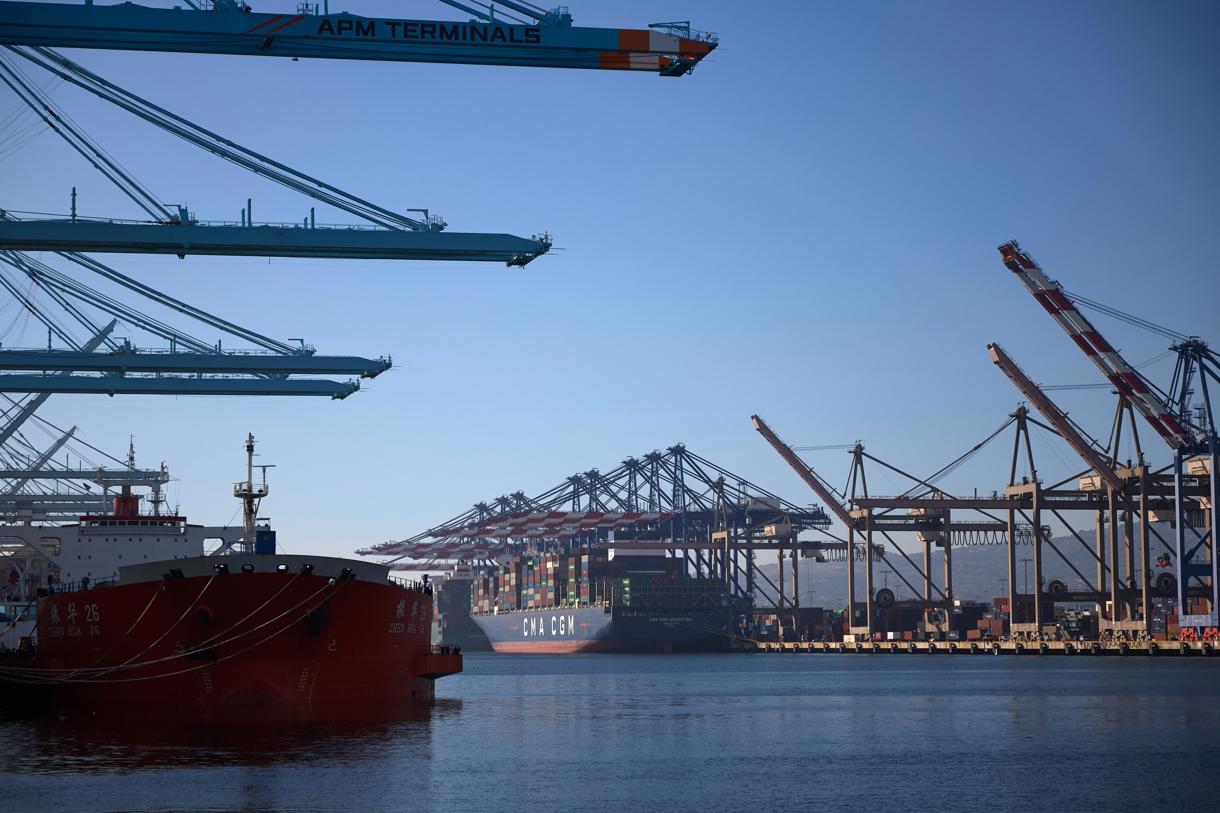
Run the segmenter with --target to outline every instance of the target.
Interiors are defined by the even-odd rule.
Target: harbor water
[[[416,717],[359,724],[296,724],[182,728],[135,720],[8,718],[1,722],[0,811],[57,811],[592,811],[883,811],[1072,810],[1132,811],[1193,809],[1220,755],[1220,660],[1199,658],[1064,658],[963,656],[689,655],[679,656],[471,654],[464,674],[439,681],[437,707]]]

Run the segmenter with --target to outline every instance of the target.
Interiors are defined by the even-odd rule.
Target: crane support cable
[[[1171,448],[1179,451],[1193,444],[1192,431],[1170,412],[1163,400],[1158,400],[1158,392],[1147,378],[1133,368],[1087,319],[1064,292],[1061,285],[1050,278],[1017,241],[1013,240],[999,246],[1002,261],[1094,364],[1132,404]]]
[[[11,265],[42,284],[46,284],[85,301],[106,312],[146,331],[199,352],[215,352],[215,348],[208,344],[168,325],[65,275],[42,263],[18,252],[0,252],[0,261]]]
[[[112,462],[124,467],[128,467],[128,462],[120,459],[91,444],[79,437],[73,437],[73,443],[82,445]],[[62,433],[64,429],[51,421],[37,414],[30,416],[34,421],[47,427],[54,431]],[[20,401],[12,398],[0,392],[0,397],[9,402],[11,406],[15,408],[19,405]]]
[[[223,319],[186,303],[142,283],[84,254],[73,252],[60,252],[61,256],[155,302],[210,326],[274,352],[286,355],[299,354],[299,350],[287,344]]]
[[[32,284],[36,285],[87,330],[89,335],[97,335],[101,330],[100,326],[91,319],[61,291],[46,281],[41,275],[29,275]],[[26,273],[20,266],[19,262],[13,262],[8,259],[8,252],[0,252],[0,260]],[[80,344],[70,338],[66,338],[61,335],[61,339],[70,347],[77,351],[81,350]],[[119,348],[120,344],[106,334],[103,342],[113,350]],[[56,335],[60,335],[60,331],[57,326],[55,330]],[[30,260],[17,255],[18,259]]]
[[[292,168],[269,157],[249,149],[157,105],[104,79],[78,64],[47,48],[23,48],[16,46],[6,46],[9,50],[63,79],[131,113],[192,144],[268,179],[385,228],[424,231],[443,225],[438,219],[415,219],[384,208]]]
[[[923,483],[930,488],[963,465],[985,447],[1016,420],[1015,416],[1009,416],[1008,419],[982,440],[958,457],[927,477]],[[902,496],[908,496],[917,489],[918,485],[910,487]],[[932,490],[944,493],[939,487]]]
[[[88,161],[152,218],[159,221],[169,221],[175,219],[155,196],[82,131],[72,123],[68,116],[58,109],[51,100],[2,55],[0,55],[0,79],[29,107],[43,119],[45,123]]]
[[[1061,292],[1075,303],[1081,304],[1132,325],[1172,340],[1179,341],[1187,339],[1187,335],[1097,301],[1065,289]]]
[[[65,343],[78,351],[80,346],[72,336],[68,334],[35,303],[27,294],[23,292],[2,273],[0,273],[0,287],[4,288],[16,299],[20,302],[29,313],[33,315],[52,333]]]
[[[440,2],[467,13],[486,22],[493,24],[507,20],[519,24],[534,24],[526,20],[507,13],[501,10],[499,19],[494,14],[494,7],[479,0],[470,0],[476,7],[471,6],[456,0],[440,0]],[[536,21],[544,18],[533,11],[525,11],[511,2],[501,2],[499,5],[525,13]]]
[[[70,315],[83,327],[88,331],[88,335],[94,335],[100,330],[100,326],[87,316],[82,310],[60,291],[46,284],[40,278],[33,281],[65,311]],[[104,340],[111,349],[117,349],[119,345],[115,340],[108,337]],[[74,348],[79,350],[79,346],[70,343]]]
[[[74,252],[58,252],[60,256],[81,266],[150,300],[238,338],[245,340],[271,351],[284,355],[300,354],[300,349],[223,319],[186,303],[134,279],[86,255]],[[0,252],[0,259],[6,259],[11,264],[32,266],[42,274],[55,277],[77,288],[81,298],[100,307],[101,300],[114,301],[99,292],[73,280],[25,254],[18,252]],[[210,352],[215,348],[189,335],[173,329],[161,322],[140,314],[143,319],[156,322],[165,331],[171,331],[174,335],[151,330],[164,338],[175,340],[201,351]],[[0,219],[17,220],[12,213],[0,212]]]

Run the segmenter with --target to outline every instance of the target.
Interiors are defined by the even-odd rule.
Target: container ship
[[[748,600],[730,598],[725,584],[719,579],[690,576],[683,559],[665,555],[663,551],[611,548],[515,555],[494,568],[485,568],[474,576],[470,617],[481,629],[496,652],[539,653],[620,652],[702,652],[728,650],[741,619],[749,611]]]
[[[267,483],[255,484],[252,475],[253,439],[247,441],[247,480],[236,484],[233,493],[244,501],[245,522],[239,536],[230,529],[189,525],[184,517],[141,514],[138,497],[127,486],[114,500],[113,513],[81,517],[78,525],[39,528],[22,555],[8,558],[10,569],[0,613],[0,679],[10,700],[46,702],[56,708],[190,718],[260,715],[321,717],[382,716],[398,708],[432,702],[436,678],[462,671],[460,651],[431,645],[432,586],[390,577],[387,567],[357,560],[278,553],[274,530],[255,521],[259,501],[268,493]],[[209,556],[203,548],[207,539],[221,540]]]
[[[436,610],[435,636],[443,645],[457,647],[466,652],[490,652],[492,648],[487,637],[471,617],[471,613],[475,576],[474,569],[468,563],[459,563],[436,582],[435,601]]]

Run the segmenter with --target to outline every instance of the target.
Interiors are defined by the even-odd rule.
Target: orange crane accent
[[[1161,437],[1175,450],[1191,447],[1193,441],[1191,433],[1156,397],[1146,379],[1125,360],[1121,355],[1080,312],[1064,292],[1061,285],[1047,276],[1029,254],[1021,249],[1017,241],[1013,240],[999,246],[1002,261],[1021,281],[1036,299],[1060,325],[1124,397],[1135,406]]]

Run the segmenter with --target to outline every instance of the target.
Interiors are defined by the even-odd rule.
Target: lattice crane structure
[[[625,460],[607,473],[594,469],[573,475],[533,497],[519,491],[475,504],[471,509],[409,538],[358,550],[358,555],[392,557],[389,562],[399,569],[438,570],[455,561],[483,563],[527,549],[537,551],[570,550],[591,546],[659,550],[683,559],[690,573],[725,581],[732,595],[772,601],[778,609],[798,605],[797,556],[846,556],[846,544],[825,532],[831,521],[822,507],[792,503],[680,445]],[[756,567],[755,552],[772,551],[777,558],[777,580],[771,579]],[[791,596],[785,586],[784,573],[790,558],[793,577]],[[802,532],[811,532],[812,538],[798,539]]]
[[[1187,627],[1216,627],[1220,596],[1220,548],[1215,544],[1220,496],[1215,475],[1220,450],[1208,386],[1220,383],[1220,361],[1202,339],[1167,330],[1072,294],[1048,276],[1015,239],[998,246],[1002,261],[1110,382],[1120,399],[1115,429],[1119,432],[1124,409],[1135,408],[1173,452],[1172,481],[1175,498],[1172,513],[1177,579],[1177,598]],[[1076,300],[1175,339],[1171,351],[1179,356],[1169,392],[1158,387],[1125,359],[1078,309]],[[1186,609],[1196,586],[1201,589],[1211,605],[1207,614],[1188,614]],[[1090,462],[1090,466],[1105,481],[1112,499],[1122,499],[1124,485]],[[1145,469],[1141,450],[1139,464],[1131,476],[1136,477]],[[1202,402],[1195,408],[1196,387]],[[993,358],[1004,368],[992,345]]]
[[[930,475],[918,476],[869,454],[860,443],[852,445],[846,492],[838,492],[756,415],[754,427],[830,509],[844,528],[855,555],[848,560],[848,598],[852,609],[850,634],[872,638],[893,608],[922,611],[921,632],[937,635],[955,634],[952,550],[963,545],[996,544],[1008,548],[1007,598],[1013,635],[1022,640],[1043,640],[1056,630],[1055,604],[1094,604],[1101,634],[1131,641],[1149,636],[1154,598],[1173,600],[1180,609],[1181,637],[1214,635],[1217,624],[1217,562],[1214,554],[1216,437],[1208,388],[1218,380],[1216,358],[1203,340],[1172,331],[1063,290],[1014,241],[999,247],[1004,261],[1103,372],[1120,397],[1107,443],[1095,440],[1046,394],[998,344],[987,345],[992,360],[1046,421],[1040,421],[1022,404],[1001,426],[948,465]],[[1161,390],[1122,357],[1078,310],[1077,302],[1171,338],[1178,361],[1169,391]],[[950,494],[938,482],[1009,429],[1013,429],[1011,462],[1006,487],[987,496]],[[1045,482],[1036,462],[1030,434],[1036,429],[1069,446],[1086,468],[1056,482]],[[1172,465],[1154,469],[1145,458],[1133,415],[1139,411],[1175,453]],[[869,492],[865,463],[907,480],[909,488],[901,494],[883,497]],[[898,601],[893,590],[874,587],[873,560],[885,562],[915,598]],[[1022,592],[1017,575],[1017,548],[1028,545],[1034,584]],[[912,534],[923,549],[922,565],[907,555],[898,533]],[[1137,460],[1121,461],[1118,454],[1125,429],[1130,432]],[[933,547],[941,549],[945,578],[936,585],[931,571]],[[855,560],[865,561],[865,600],[857,600]],[[1083,514],[1093,521],[1092,532],[1078,530],[1072,518]],[[1083,570],[1072,555],[1084,549],[1092,560]],[[865,557],[875,538],[885,539],[887,546]],[[1188,611],[1201,600],[1211,607],[1210,612]],[[1067,570],[1047,579],[1048,564]],[[1052,537],[1050,522],[1062,527],[1064,536]]]

